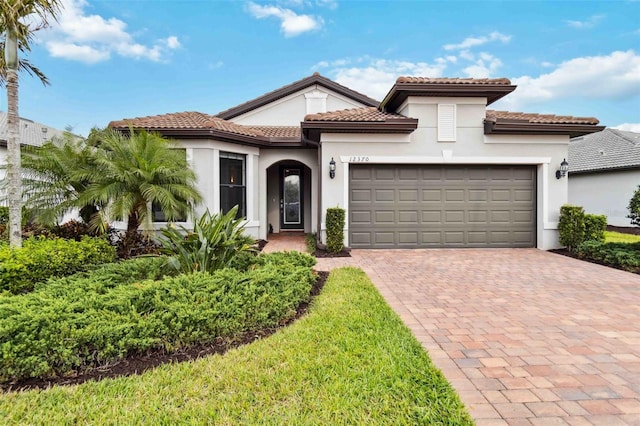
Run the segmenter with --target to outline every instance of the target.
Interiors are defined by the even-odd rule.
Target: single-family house
[[[199,208],[223,212],[238,204],[248,230],[255,237],[268,239],[269,234],[294,230],[317,233],[323,242],[325,209],[338,206],[346,210],[345,243],[352,248],[487,247],[536,247],[547,250],[558,246],[557,224],[560,206],[567,202],[567,178],[556,179],[556,172],[567,155],[569,139],[602,130],[597,119],[494,111],[486,108],[517,88],[507,79],[478,79],[399,77],[381,103],[316,73],[215,115],[198,112],[182,112],[112,121],[109,126],[116,129],[145,128],[178,141],[195,172],[206,203]]]
[[[24,118],[19,118],[20,140],[21,145],[30,145],[39,146],[55,137],[63,137],[64,131]],[[0,110],[0,165],[5,165],[7,160],[7,142],[8,138],[7,119],[7,113]],[[0,169],[0,180],[4,178],[6,170]]]
[[[634,192],[640,184],[640,133],[629,132],[608,128],[602,131],[572,138],[569,145],[568,161],[569,165],[569,203],[584,207],[587,213],[606,215],[608,224],[615,226],[631,226],[627,208]]]

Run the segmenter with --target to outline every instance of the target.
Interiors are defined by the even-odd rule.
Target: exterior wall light
[[[566,175],[568,171],[569,165],[565,158],[561,163],[560,165],[560,169],[556,171],[556,178],[559,179],[566,176]]]
[[[329,163],[329,170],[330,178],[333,179],[335,178],[336,168],[336,163],[333,157]]]

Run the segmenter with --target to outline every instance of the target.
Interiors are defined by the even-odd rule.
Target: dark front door
[[[300,168],[286,167],[280,168],[281,184],[280,215],[282,229],[304,230],[303,213],[303,205],[302,207],[303,195],[302,171]]]

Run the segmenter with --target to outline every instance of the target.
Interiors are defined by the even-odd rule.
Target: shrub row
[[[607,223],[607,219],[605,215],[600,215],[586,214],[581,206],[567,205],[563,205],[560,210],[560,216],[558,225],[560,242],[562,245],[566,246],[569,251],[575,252],[579,245],[586,241],[598,241],[603,242]]]
[[[623,269],[634,272],[640,270],[640,243],[605,243],[598,241],[585,241],[578,246],[577,252],[579,256],[600,262]]]
[[[60,239],[49,239],[42,237],[34,237],[23,241],[23,247],[19,249],[10,249],[7,244],[0,244],[0,291],[7,290],[15,294],[33,290],[35,284],[45,281],[51,277],[58,277],[70,275],[83,270],[88,266],[115,261],[115,250],[105,239],[85,237],[79,241]]]
[[[326,226],[327,248],[328,252],[338,253],[344,249],[344,239],[345,211],[344,209],[336,207],[337,208],[328,208],[326,214]]]
[[[37,377],[49,377],[65,375],[112,363],[130,354],[160,349],[171,351],[191,344],[212,342],[216,338],[231,339],[243,332],[276,325],[293,316],[298,305],[308,299],[315,277],[310,266],[309,255],[291,254],[262,254],[256,257],[256,264],[246,272],[228,268],[210,274],[201,272],[154,280],[163,272],[162,259],[144,258],[105,266],[93,272],[51,281],[45,286],[25,295],[0,295],[0,382]]]

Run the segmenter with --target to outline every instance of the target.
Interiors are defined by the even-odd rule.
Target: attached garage
[[[354,248],[518,247],[536,247],[536,166],[414,165],[375,165],[351,164],[349,170],[349,245]]]

